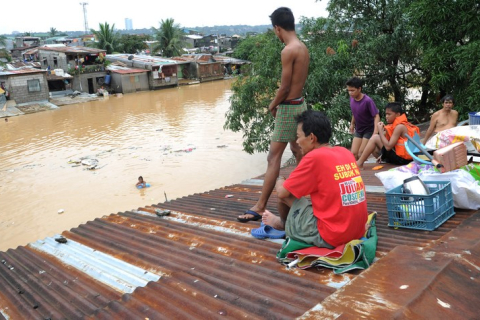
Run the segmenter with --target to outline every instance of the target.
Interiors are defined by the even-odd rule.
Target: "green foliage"
[[[174,19],[170,18],[165,20],[161,20],[159,30],[153,27],[152,29],[155,35],[155,39],[158,41],[158,45],[153,48],[153,52],[160,52],[162,56],[167,57],[171,57],[181,55],[183,43],[182,42],[182,31],[179,24],[175,24]]]
[[[123,51],[125,53],[129,53],[134,54],[148,48],[147,44],[144,42],[150,40],[150,36],[146,35],[136,35],[122,34],[119,40],[119,44],[118,49],[119,51]]]
[[[12,59],[8,50],[5,48],[7,44],[6,43],[6,37],[4,36],[0,36],[0,58],[4,58],[8,61],[6,62],[11,62],[12,60]],[[0,62],[1,65],[5,64]]]
[[[480,78],[480,33],[480,3],[476,0],[443,1],[433,0],[419,0],[413,2],[409,9],[410,17],[416,37],[416,41],[422,49],[421,66],[430,71],[430,85],[438,93],[437,98],[449,93],[454,95],[456,102],[455,108],[459,111],[461,119],[468,117],[468,111],[479,110],[480,92],[479,88]]]
[[[94,34],[97,41],[92,45],[97,48],[106,50],[107,54],[113,53],[117,48],[119,44],[119,34],[114,30],[115,24],[111,26],[106,22],[103,24],[99,23],[99,30],[97,31],[91,28],[91,32]]]
[[[250,76],[246,76],[242,74],[238,76],[232,86],[233,94],[230,100],[231,106],[226,115],[226,121],[224,128],[229,129],[235,132],[242,131],[244,135],[243,147],[246,152],[250,153],[267,151],[273,126],[273,118],[268,111],[269,104],[274,97],[279,85],[279,80],[281,76],[281,67],[280,54],[282,49],[282,45],[273,32],[269,32],[244,40],[239,46],[238,52],[245,58],[253,63],[253,68],[249,71]],[[249,50],[253,46],[256,50]]]
[[[303,26],[301,37],[309,49],[311,60],[308,78],[304,90],[307,104],[314,109],[326,111],[334,127],[332,143],[348,146],[352,138],[347,129],[351,116],[348,95],[345,89],[345,82],[354,75],[366,80],[362,91],[373,98],[382,115],[387,101],[399,101],[405,106],[408,118],[414,122],[428,121],[432,112],[436,110],[439,97],[452,92],[456,99],[456,107],[463,119],[467,117],[467,111],[478,110],[480,74],[480,7],[478,0],[388,0],[382,1],[330,0],[328,6],[329,18],[305,19],[301,22]],[[247,152],[265,151],[272,126],[272,119],[261,106],[267,106],[273,97],[280,78],[280,51],[278,42],[266,42],[267,36],[260,35],[242,41],[236,49],[235,57],[252,61],[253,76],[249,78],[240,78],[233,87],[232,104],[227,116],[226,128],[244,132],[244,147]]]
[[[53,37],[58,34],[58,30],[56,28],[52,27],[51,26],[49,33],[51,37]]]

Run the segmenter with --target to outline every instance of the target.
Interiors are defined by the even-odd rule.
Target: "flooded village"
[[[60,37],[46,42],[53,42],[48,44],[39,37],[15,37],[15,46],[12,50],[12,61],[4,60],[5,67],[0,67],[0,85],[7,99],[0,109],[0,117],[9,117],[38,110],[48,109],[67,104],[89,101],[112,94],[121,94],[175,87],[187,84],[193,84],[230,78],[233,73],[237,73],[250,62],[223,55],[210,53],[186,54],[177,57],[167,58],[142,54],[106,54],[106,50],[80,45],[91,43],[95,35],[87,35],[80,39]],[[196,36],[191,45],[198,45],[212,42],[212,36],[205,38]],[[220,40],[226,46],[233,44],[231,38]],[[206,51],[219,50],[219,47],[210,46]]]
[[[240,223],[236,217],[255,204],[262,190],[267,162],[267,153],[247,154],[242,148],[242,133],[224,130],[225,114],[229,110],[233,84],[239,74],[249,74],[251,62],[230,56],[241,36],[203,35],[185,30],[183,40],[189,43],[189,52],[168,57],[153,54],[155,43],[146,40],[145,48],[135,53],[108,52],[88,44],[98,40],[93,33],[78,37],[22,35],[12,38],[9,60],[0,55],[0,219],[0,319],[391,319],[477,319],[478,292],[480,285],[480,211],[450,205],[452,214],[434,229],[411,229],[391,224],[388,207],[389,198],[377,174],[396,169],[395,165],[366,162],[362,177],[368,201],[368,211],[375,217],[364,240],[375,239],[375,249],[350,244],[317,259],[335,267],[354,266],[349,272],[338,273],[326,268],[301,268],[300,263],[308,264],[312,257],[293,256],[289,264],[280,264],[279,254],[288,243],[280,239],[255,239],[251,232],[264,222]],[[296,167],[291,164],[292,153],[288,150],[282,158],[281,176],[288,177]],[[278,195],[274,191],[266,206],[276,214]],[[139,180],[149,185],[138,189]],[[374,263],[370,265],[366,256],[370,256]]]

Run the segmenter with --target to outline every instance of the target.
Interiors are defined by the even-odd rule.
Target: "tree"
[[[51,26],[49,33],[51,37],[53,37],[58,34],[58,30],[56,28],[52,27]]]
[[[96,36],[94,37],[98,40],[94,44],[95,47],[106,50],[108,55],[109,54],[113,53],[116,49],[119,43],[119,33],[114,30],[115,24],[111,26],[106,22],[103,24],[99,23],[99,30],[97,31],[91,28],[91,32]]]
[[[464,120],[468,115],[468,111],[479,110],[480,92],[479,88],[480,80],[480,33],[480,5],[479,0],[440,1],[436,0],[419,0],[413,2],[409,8],[409,17],[415,33],[415,38],[422,50],[421,61],[421,67],[430,71],[429,83],[436,94],[437,99],[448,93],[453,94],[456,100],[455,106]]]
[[[159,42],[153,49],[153,52],[160,52],[162,56],[167,57],[177,56],[181,54],[182,44],[182,32],[179,25],[174,23],[174,19],[170,18],[165,20],[161,20],[159,30],[153,27],[152,29],[155,35],[155,39]]]
[[[146,35],[136,35],[122,34],[119,40],[119,49],[125,53],[129,53],[133,54],[138,53],[138,52],[148,48],[147,44],[144,42],[150,40],[150,36]]]
[[[6,48],[7,44],[6,39],[6,37],[2,35],[1,37],[0,35],[0,57],[3,58],[7,59],[8,63],[9,62],[11,61],[11,57],[7,49]]]
[[[251,61],[253,66],[248,77],[243,74],[238,76],[236,81],[232,85],[233,94],[230,99],[231,105],[226,115],[226,121],[224,128],[229,129],[235,132],[242,131],[244,134],[243,149],[249,153],[268,151],[270,137],[273,125],[273,118],[268,111],[269,104],[274,97],[279,85],[279,81],[281,77],[281,70],[280,53],[283,46],[271,29],[267,33],[245,39],[238,46],[236,50],[241,57]]]

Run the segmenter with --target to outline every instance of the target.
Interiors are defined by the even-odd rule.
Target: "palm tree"
[[[106,21],[104,24],[99,23],[99,31],[92,29],[91,30],[98,42],[95,42],[94,46],[100,49],[103,49],[107,51],[107,54],[112,54],[119,43],[119,34],[114,31],[115,23],[110,27]]]
[[[49,32],[51,36],[52,37],[54,37],[57,33],[58,35],[58,30],[56,28],[52,27],[51,27]]]
[[[153,48],[153,52],[160,51],[162,56],[167,57],[177,56],[181,54],[182,40],[182,32],[179,25],[174,23],[174,19],[170,18],[165,20],[161,20],[159,29],[152,28],[155,34],[155,37],[158,42],[158,44]]]

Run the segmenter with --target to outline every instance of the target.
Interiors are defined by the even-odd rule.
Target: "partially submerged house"
[[[106,73],[103,61],[106,51],[101,49],[77,46],[72,47],[59,44],[60,45],[46,46],[39,47],[37,55],[41,63],[43,68],[50,70],[51,75],[53,70],[60,69],[64,71],[61,76],[65,78],[65,73],[72,80],[71,85],[71,89],[93,94],[104,85]],[[53,76],[49,81],[56,81],[55,87],[58,87],[58,81],[63,80]]]
[[[107,67],[107,72],[109,72],[109,75],[107,75],[107,80],[105,84],[110,86],[111,89],[116,93],[130,93],[140,91],[145,91],[149,90],[149,82],[148,71],[145,69],[132,68],[124,67],[116,65],[111,65]]]
[[[161,58],[161,57],[137,55],[123,54],[113,54],[105,56],[107,60],[113,62],[120,62],[127,67],[138,69],[147,70],[147,74],[149,87],[152,90],[158,89],[164,87],[178,86],[177,62],[171,59]]]
[[[214,55],[213,58],[215,61],[220,62],[223,67],[224,72],[227,74],[238,73],[236,74],[248,72],[245,67],[250,65],[251,63],[250,61],[233,58],[225,55]]]
[[[9,99],[14,100],[18,104],[36,101],[44,101],[49,99],[49,91],[47,81],[47,71],[33,68],[22,68],[24,69],[12,70],[8,70],[0,71],[0,85],[8,90],[9,95]]]
[[[223,67],[221,63],[216,61],[211,54],[185,54],[180,57],[176,57],[172,58],[176,61],[181,65],[183,64],[181,71],[184,78],[193,79],[197,79],[201,82],[211,81],[216,80],[220,80],[224,78],[224,71]]]

